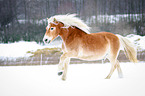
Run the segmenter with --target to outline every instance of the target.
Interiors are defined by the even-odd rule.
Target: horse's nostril
[[[47,40],[49,39],[45,39],[45,42],[49,41]]]

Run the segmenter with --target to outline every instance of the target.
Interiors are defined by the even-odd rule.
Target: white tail
[[[136,52],[135,47],[133,43],[125,37],[121,36],[122,35],[117,35],[119,38],[121,45],[122,46],[123,46],[126,56],[128,57],[130,61],[136,63],[138,61],[137,58],[137,50]]]

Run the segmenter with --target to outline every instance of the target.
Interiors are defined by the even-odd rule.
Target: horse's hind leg
[[[121,71],[120,65],[118,60],[117,59],[116,65],[118,73],[118,76],[121,78],[123,78],[122,69]]]
[[[117,52],[114,52],[114,54],[112,54],[113,52],[109,54],[108,57],[109,60],[112,66],[111,67],[110,73],[108,75],[105,79],[110,79],[110,78],[117,67],[118,72],[121,72],[120,66],[118,61],[117,58],[118,55]]]
[[[116,68],[116,62],[114,61],[110,61],[112,65],[111,68],[110,72],[106,78],[104,79],[110,79],[111,76]]]
[[[109,61],[112,63],[112,64],[110,72],[106,78],[104,79],[110,79],[111,76],[117,67],[118,74],[121,79],[123,76],[122,71],[120,67],[119,61],[117,60],[110,61],[112,60]]]
[[[120,45],[119,38],[114,37],[114,38],[109,37],[110,43],[110,48],[109,52],[108,56],[109,54],[108,59],[109,59],[111,64],[112,64],[110,72],[106,78],[106,79],[110,79],[111,76],[116,68],[117,68],[119,74],[121,75],[122,73],[119,63],[117,59],[119,51]]]

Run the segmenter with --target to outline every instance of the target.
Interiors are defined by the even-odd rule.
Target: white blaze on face
[[[49,23],[47,27],[48,29],[49,31],[50,25]]]
[[[50,42],[52,38],[53,37],[48,37],[45,33],[43,40],[44,43],[47,44],[45,43],[50,43]],[[48,31],[50,27],[50,24],[48,24],[47,29]]]

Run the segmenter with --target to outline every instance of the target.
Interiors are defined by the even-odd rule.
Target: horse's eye
[[[50,30],[53,30],[55,28],[51,27]]]

